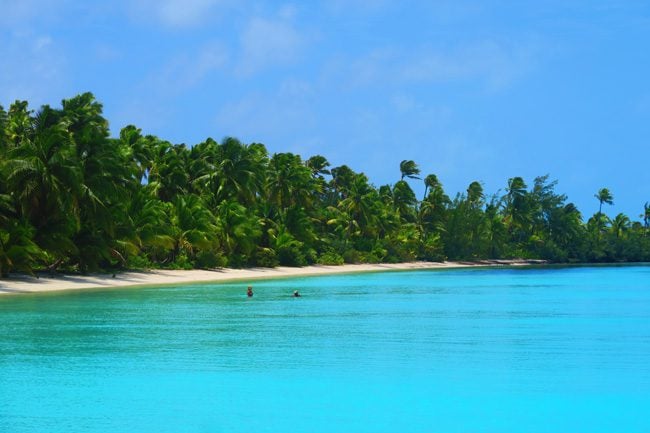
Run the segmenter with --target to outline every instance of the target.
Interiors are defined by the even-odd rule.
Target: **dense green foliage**
[[[320,154],[305,160],[291,153],[268,154],[264,144],[244,144],[231,137],[218,143],[210,138],[194,146],[175,145],[128,126],[112,139],[101,106],[90,92],[62,102],[60,110],[45,105],[37,112],[30,111],[26,102],[17,101],[6,111],[0,106],[0,273],[65,268],[83,272],[100,269],[156,267],[195,268],[324,264],[426,260],[498,258],[536,258],[562,262],[625,261],[650,261],[650,207],[646,202],[641,224],[620,213],[613,220],[602,212],[602,205],[613,203],[612,193],[604,187],[595,195],[601,209],[585,223],[576,207],[555,191],[556,183],[544,176],[536,178],[530,188],[520,176],[509,179],[503,195],[486,196],[480,183],[472,181],[466,192],[450,200],[435,174],[424,175],[425,196],[419,201],[409,182],[419,182],[420,167],[408,159],[395,166],[396,183],[375,188],[363,173],[357,173],[347,166],[333,167]]]

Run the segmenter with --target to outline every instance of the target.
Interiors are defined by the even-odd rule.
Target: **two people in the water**
[[[253,295],[254,295],[252,286],[248,286],[247,289],[247,296],[249,297],[253,297]],[[293,297],[301,297],[301,295],[298,290],[294,290],[293,295]]]

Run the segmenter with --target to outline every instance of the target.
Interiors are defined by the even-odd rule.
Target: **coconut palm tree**
[[[625,233],[631,226],[631,221],[628,216],[620,212],[611,222],[611,228],[610,228],[614,235],[617,239],[622,237]]]
[[[440,186],[440,182],[435,174],[430,174],[426,176],[424,180],[425,188],[423,200],[425,200],[427,196],[429,190],[436,188]]]
[[[228,137],[218,146],[216,170],[213,174],[214,178],[210,182],[213,186],[213,191],[217,204],[223,200],[236,200],[240,203],[246,205],[254,204],[256,197],[261,193],[264,180],[265,167],[268,156],[266,149],[261,143],[245,145],[235,138]]]
[[[412,160],[402,160],[400,164],[401,179],[402,181],[405,177],[413,179],[419,179],[418,175],[420,174],[420,170],[416,163]]]
[[[613,204],[613,196],[610,191],[606,188],[601,188],[594,196],[599,202],[599,209],[598,214],[602,214],[602,207],[603,203],[611,205]]]
[[[311,204],[312,192],[317,185],[312,176],[312,171],[306,166],[302,162],[300,157],[291,153],[279,153],[274,155],[269,162],[266,185],[267,189],[268,199],[276,208],[281,213],[292,206],[307,207]]]
[[[323,174],[329,175],[332,173],[326,168],[330,166],[330,164],[326,158],[320,155],[314,155],[304,162],[306,166],[309,167],[314,177],[322,177]]]
[[[414,222],[415,210],[415,205],[417,204],[417,200],[415,194],[406,181],[400,180],[394,185],[392,193],[394,208],[403,220],[410,222]]]
[[[480,207],[484,198],[483,189],[482,185],[479,182],[475,181],[468,186],[467,191],[467,199],[470,204],[474,207]]]
[[[173,259],[176,259],[179,255],[184,254],[190,259],[194,258],[199,249],[209,249],[217,233],[217,228],[213,214],[207,208],[201,199],[197,196],[192,194],[181,196],[177,196],[172,203],[171,215],[171,219],[173,227],[172,232],[174,243]]]
[[[72,239],[80,224],[80,200],[83,190],[83,177],[76,159],[75,147],[67,131],[68,123],[59,113],[48,106],[44,106],[31,121],[31,125],[21,130],[23,135],[19,136],[16,129],[12,131],[14,144],[8,152],[2,168],[7,187],[16,203],[17,218],[26,220],[34,229],[34,242],[47,252],[53,263],[60,262],[77,251]]]
[[[262,234],[262,227],[259,218],[241,204],[235,201],[227,200],[220,203],[215,212],[217,231],[217,236],[220,245],[224,253],[228,258],[231,265],[240,266],[246,264],[253,255],[257,247],[260,238]]]
[[[9,145],[8,132],[7,133],[8,119],[8,113],[4,109],[2,105],[0,105],[0,153],[4,154],[7,150]]]

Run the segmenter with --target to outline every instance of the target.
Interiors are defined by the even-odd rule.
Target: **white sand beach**
[[[13,276],[7,279],[0,279],[0,294],[13,294],[85,289],[110,288],[177,284],[186,284],[198,282],[215,282],[238,281],[247,282],[262,279],[285,277],[325,275],[333,274],[403,270],[458,268],[473,266],[488,266],[521,265],[530,262],[515,261],[484,261],[476,263],[460,262],[416,262],[393,264],[349,264],[338,266],[317,265],[298,268],[291,267],[205,270],[166,270],[134,271],[115,274],[67,275],[44,276],[40,274],[39,278],[25,275]]]

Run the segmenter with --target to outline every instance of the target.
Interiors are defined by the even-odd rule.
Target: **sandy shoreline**
[[[514,261],[469,263],[463,262],[417,262],[393,264],[351,264],[339,266],[328,266],[320,265],[298,268],[288,267],[266,268],[199,270],[166,270],[136,271],[120,273],[114,276],[110,274],[76,275],[57,275],[53,277],[12,276],[11,278],[0,280],[0,294],[14,294],[86,289],[128,287],[159,285],[184,284],[205,282],[250,281],[282,277],[312,276],[348,273],[404,270],[458,268],[473,266],[500,265],[515,265],[524,263]]]

